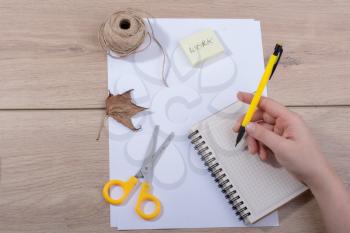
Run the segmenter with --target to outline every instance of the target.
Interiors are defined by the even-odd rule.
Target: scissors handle
[[[134,176],[132,176],[126,181],[125,182],[120,180],[111,180],[106,183],[103,188],[102,193],[105,200],[109,203],[115,205],[119,205],[123,203],[127,198],[129,194],[133,188],[138,182],[138,179]],[[118,186],[123,189],[123,193],[121,197],[118,199],[113,199],[110,195],[110,190],[112,186]]]
[[[155,218],[160,215],[161,209],[161,204],[158,198],[151,194],[150,189],[151,191],[151,185],[147,182],[143,182],[141,186],[140,194],[139,195],[136,205],[135,209],[138,215],[144,219],[147,220],[151,220]],[[145,213],[143,209],[145,201],[146,202],[148,201],[153,202],[154,206],[155,204],[155,209],[150,213]]]

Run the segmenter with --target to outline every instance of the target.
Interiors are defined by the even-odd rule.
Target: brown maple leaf
[[[136,114],[148,108],[146,108],[138,106],[132,102],[131,93],[134,90],[132,89],[120,94],[114,95],[109,92],[109,94],[105,101],[106,105],[106,111],[105,115],[102,120],[101,123],[100,127],[96,140],[100,139],[101,132],[104,126],[106,117],[109,116],[130,129],[134,131],[138,130],[142,127],[136,128],[135,128],[131,120],[132,117]]]
[[[134,131],[138,130],[142,127],[137,128],[136,129],[132,122],[131,118],[136,114],[146,109],[146,108],[138,106],[132,102],[131,93],[134,90],[132,89],[120,94],[114,95],[110,93],[106,100],[106,115],[111,117],[117,121],[130,129]]]

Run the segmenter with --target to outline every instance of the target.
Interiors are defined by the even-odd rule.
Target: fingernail
[[[237,98],[240,99],[241,99],[241,94],[243,93],[239,91],[237,94]]]
[[[255,129],[255,123],[248,123],[248,125],[246,127],[247,132],[249,133],[250,131],[250,133],[254,131]]]

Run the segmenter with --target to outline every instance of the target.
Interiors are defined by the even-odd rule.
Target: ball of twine
[[[146,26],[142,18],[135,12],[131,10],[122,10],[114,13],[109,17],[107,18],[105,22],[101,24],[99,34],[99,41],[103,49],[108,53],[112,51],[120,56],[126,56],[136,52],[136,51],[144,41],[147,34],[149,34],[146,28]]]
[[[107,53],[110,56],[114,58],[119,58],[127,56],[136,53],[140,52],[149,47],[153,39],[160,49],[163,55],[162,74],[162,78],[165,85],[167,85],[165,74],[165,66],[166,54],[160,42],[156,39],[154,35],[152,26],[148,18],[147,19],[148,24],[150,28],[149,32],[142,17],[141,11],[130,9],[120,10],[114,13],[107,18],[106,21],[101,24],[98,35],[98,39],[101,46]],[[145,40],[147,36],[149,39],[147,45],[141,47]],[[113,53],[112,55],[111,50]]]

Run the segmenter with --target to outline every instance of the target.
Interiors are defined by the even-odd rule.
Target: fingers
[[[246,115],[241,115],[237,120],[234,125],[233,129],[235,132],[239,132],[238,131],[245,116]],[[251,121],[258,121],[263,119],[263,112],[260,110],[256,110],[254,114]]]
[[[258,153],[259,149],[258,143],[253,137],[247,136],[247,138],[246,139],[249,152],[253,155],[257,153]]]
[[[273,130],[275,133],[281,136],[283,135],[284,130],[278,126],[275,126]]]
[[[269,124],[264,122],[258,122],[259,125],[264,127],[266,129],[270,131],[273,131],[275,126],[273,124]]]
[[[262,111],[263,110],[257,109],[259,110],[256,110],[251,120],[253,122],[264,120],[263,121],[269,124],[275,124],[276,120],[272,116],[267,113]],[[237,120],[235,123],[233,128],[234,132],[238,132],[238,131],[245,116],[246,115],[241,115]]]
[[[256,139],[248,135],[247,135],[246,139],[249,152],[253,155],[258,153],[261,159],[266,159],[267,157],[267,148],[262,146],[264,145],[263,144],[258,142]],[[274,126],[270,124],[264,123],[260,123],[258,124],[264,127],[268,130],[273,131]],[[263,155],[265,154],[266,156]],[[266,154],[265,152],[266,150]],[[261,148],[262,147],[264,148]]]
[[[253,138],[249,136],[248,136],[246,140],[248,145],[248,149],[250,154],[254,155],[258,154],[261,160],[266,160],[268,156],[268,154],[266,146],[263,145],[263,143],[259,142]]]
[[[249,123],[246,128],[248,135],[270,148],[270,149],[274,151],[278,151],[280,148],[285,146],[285,142],[286,142],[284,138],[280,136],[275,133],[270,129],[256,123]],[[261,152],[260,150],[259,153]]]
[[[259,142],[259,156],[261,160],[266,160],[268,155],[267,153],[267,149],[263,144],[262,142]]]
[[[288,109],[282,105],[271,99],[267,97],[261,97],[258,107],[269,114],[270,115],[275,118],[280,117],[284,115],[289,113]],[[247,104],[250,104],[254,96],[250,93],[244,92],[239,92],[237,95],[238,99]]]
[[[269,124],[274,124],[276,123],[276,119],[270,115],[266,112],[263,112],[263,121]]]

